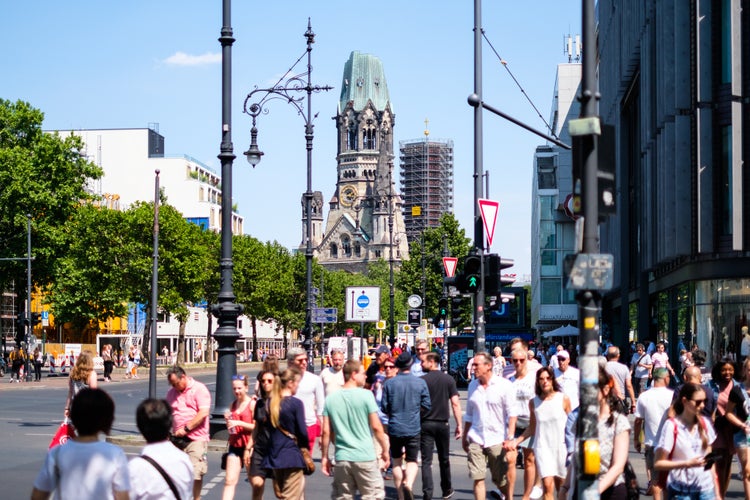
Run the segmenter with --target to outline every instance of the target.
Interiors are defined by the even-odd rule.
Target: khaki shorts
[[[207,473],[207,457],[208,441],[191,441],[184,451],[187,453],[194,468],[194,480],[201,480],[203,476]]]
[[[501,444],[485,448],[473,442],[469,444],[468,459],[469,476],[473,481],[485,480],[487,469],[489,468],[493,483],[499,488],[504,487],[507,483],[507,478],[508,464],[506,458],[506,453]]]
[[[333,487],[331,497],[334,500],[346,500],[353,499],[358,489],[362,500],[381,500],[385,499],[384,481],[379,469],[377,460],[367,462],[337,461],[334,467],[333,478]]]

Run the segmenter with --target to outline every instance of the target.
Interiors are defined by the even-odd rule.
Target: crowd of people
[[[256,381],[236,374],[231,382],[235,400],[224,414],[229,437],[221,466],[226,470],[223,499],[232,499],[245,469],[254,500],[263,498],[266,482],[271,481],[277,499],[304,499],[306,476],[317,472],[332,477],[332,498],[385,499],[385,481],[392,481],[399,500],[412,500],[421,460],[421,499],[454,497],[450,456],[450,438],[461,441],[475,498],[511,498],[517,481],[522,482],[523,499],[577,498],[575,431],[580,397],[580,373],[573,363],[570,349],[555,345],[541,363],[520,337],[508,343],[509,363],[499,349],[476,353],[470,361],[470,379],[464,415],[454,379],[441,371],[442,357],[423,340],[395,355],[387,346],[378,346],[368,369],[358,360],[344,361],[344,352],[332,350],[329,365],[318,375],[307,371],[308,353],[300,348],[288,349],[285,366],[275,354],[266,355]],[[746,496],[750,497],[750,359],[742,360],[735,378],[735,363],[723,358],[715,363],[709,374],[699,350],[681,354],[676,372],[661,343],[650,348],[638,343],[626,365],[617,346],[607,346],[600,361],[597,388],[600,467],[597,486],[602,499],[627,499],[627,487],[624,476],[631,439],[636,451],[644,453],[647,474],[646,495],[661,499],[723,499],[729,484],[733,455],[737,456]],[[178,365],[166,371],[170,388],[164,399],[147,399],[137,407],[136,422],[147,443],[140,456],[128,461],[121,449],[98,439],[112,429],[115,403],[98,385],[91,352],[79,354],[71,371],[64,413],[77,432],[68,444],[52,447],[35,481],[31,499],[48,498],[53,491],[81,498],[145,499],[174,497],[199,499],[208,467],[210,391]],[[311,458],[318,442],[321,455],[319,472]],[[432,461],[437,454],[439,487],[433,479]]]

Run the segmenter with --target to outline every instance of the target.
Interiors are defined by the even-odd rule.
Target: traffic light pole
[[[26,313],[27,322],[26,323],[26,332],[25,336],[26,342],[26,363],[25,367],[26,377],[26,381],[29,382],[33,380],[33,376],[31,372],[31,365],[30,358],[31,354],[30,349],[31,332],[32,326],[31,303],[31,215],[27,213],[27,290]]]

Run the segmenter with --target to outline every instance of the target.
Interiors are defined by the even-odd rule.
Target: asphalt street
[[[0,456],[0,470],[4,471],[0,485],[0,498],[11,500],[29,498],[33,482],[42,464],[52,437],[62,420],[67,388],[67,378],[48,378],[45,371],[42,382],[8,383],[9,377],[0,378],[0,434],[3,438]],[[135,408],[148,394],[148,370],[142,368],[139,379],[125,379],[121,370],[116,370],[112,382],[103,382],[100,377],[100,386],[109,392],[116,404],[116,416],[111,439],[120,444],[129,456],[137,456],[141,446],[135,422]],[[472,484],[468,476],[466,458],[459,441],[451,441],[452,476],[457,500],[472,499]],[[220,456],[226,443],[214,441],[209,454],[209,472],[204,481],[203,498],[209,500],[221,498],[225,473],[219,469]],[[330,498],[331,480],[318,471],[306,481],[306,499],[311,500]],[[205,364],[204,367],[188,367],[188,373],[206,384],[213,393],[215,385],[215,366]],[[642,487],[647,483],[643,457],[631,448],[630,458]],[[727,498],[744,498],[735,460],[733,477]],[[236,498],[250,498],[250,486],[243,478],[237,488]],[[160,366],[156,393],[164,396],[169,388]],[[258,368],[258,364],[240,364],[238,370],[254,378]],[[517,499],[521,496],[522,471],[518,470],[515,492]],[[396,494],[391,481],[386,481],[386,496],[395,500]],[[439,494],[439,476],[435,457],[433,461],[433,477]],[[418,476],[414,489],[416,498],[421,498],[421,482]],[[275,498],[269,481],[264,498]],[[461,406],[465,405],[466,391],[461,391]],[[314,456],[319,465],[320,452],[316,449]]]

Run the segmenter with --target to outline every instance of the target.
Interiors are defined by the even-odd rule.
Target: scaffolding
[[[403,198],[403,214],[408,241],[412,242],[419,239],[424,229],[438,227],[442,214],[453,211],[453,140],[427,139],[400,141],[400,185]]]

